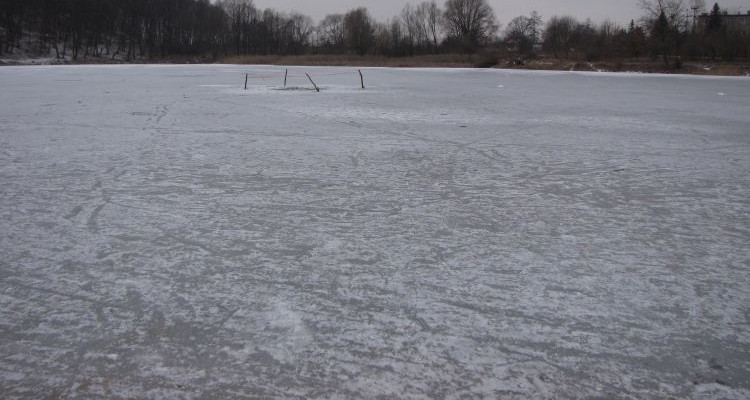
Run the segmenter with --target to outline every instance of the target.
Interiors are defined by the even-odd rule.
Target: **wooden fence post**
[[[358,70],[360,77],[361,83],[361,87],[364,91],[365,87],[363,77],[363,75],[361,71],[362,70]]]
[[[244,90],[247,90],[248,74],[246,74],[244,88]]]
[[[285,72],[284,83],[284,87],[288,86],[287,85],[288,69],[286,69]]]

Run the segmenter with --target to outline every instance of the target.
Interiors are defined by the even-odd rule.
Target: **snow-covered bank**
[[[3,67],[0,74],[0,397],[304,397],[321,398],[498,396],[502,398],[750,398],[750,249],[750,83],[747,79],[483,70],[427,70],[363,69],[367,91],[360,90],[357,71],[344,68],[291,68],[289,86],[305,88],[308,71],[323,91],[280,90],[284,75],[277,66],[127,66]]]

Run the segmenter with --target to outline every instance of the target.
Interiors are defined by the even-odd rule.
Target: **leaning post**
[[[308,78],[315,88],[316,91],[319,92],[320,92],[320,90],[318,86],[315,83],[311,77],[308,73],[305,73],[305,74]]]

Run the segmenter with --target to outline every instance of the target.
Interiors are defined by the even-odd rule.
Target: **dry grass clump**
[[[503,57],[499,52],[486,51],[474,54],[444,54],[397,57],[344,55],[315,54],[286,56],[270,55],[266,56],[250,55],[225,57],[221,62],[231,64],[249,64],[299,66],[337,66],[360,67],[401,67],[448,68],[501,68],[543,70],[578,71],[623,72],[666,73],[709,75],[746,76],[750,73],[750,66],[746,63],[731,63],[683,62],[678,68],[673,65],[667,68],[660,60],[640,59],[629,59],[588,62],[570,59],[559,59],[542,57],[530,59],[524,59]]]

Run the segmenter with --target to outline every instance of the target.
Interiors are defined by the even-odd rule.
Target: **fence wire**
[[[243,77],[247,77],[248,80],[253,79],[258,80],[279,79],[283,79],[285,75],[282,71],[281,73],[269,75],[262,75],[244,74]],[[336,76],[353,75],[359,77],[358,72],[353,72],[326,73],[320,74],[309,74],[313,77],[332,76]],[[303,75],[290,74],[285,76],[288,78],[307,78],[307,76],[303,74]]]

